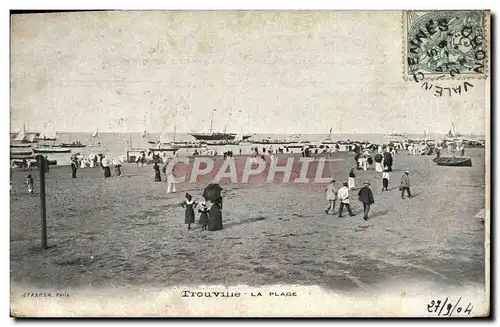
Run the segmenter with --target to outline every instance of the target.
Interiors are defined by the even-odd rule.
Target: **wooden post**
[[[45,184],[45,171],[48,164],[45,159],[42,155],[38,155],[37,158],[39,171],[40,187],[41,214],[41,243],[42,249],[48,249],[47,230],[46,207]]]

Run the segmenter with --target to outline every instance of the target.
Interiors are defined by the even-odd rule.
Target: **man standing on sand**
[[[335,180],[331,180],[330,184],[327,186],[326,191],[326,195],[328,203],[329,203],[327,208],[325,211],[326,214],[329,214],[330,209],[331,210],[333,216],[335,213],[335,207],[337,195],[337,193],[334,183],[335,185]]]
[[[72,177],[72,178],[76,178],[77,169],[77,165],[76,158],[72,157],[71,160]]]
[[[401,194],[402,199],[404,199],[405,190],[407,191],[409,199],[410,198],[411,198],[410,186],[409,171],[405,171],[401,179],[401,183],[400,188],[402,193]]]
[[[372,192],[370,188],[369,187],[370,183],[367,181],[365,181],[363,186],[358,193],[359,199],[363,204],[364,210],[364,217],[363,217],[365,221],[368,220],[368,214],[370,210],[370,205],[374,203],[374,200]]]
[[[342,216],[343,207],[346,206],[350,216],[354,216],[350,207],[349,194],[348,184],[347,182],[343,182],[343,187],[339,189],[338,194],[338,196],[340,200],[340,204],[338,217],[341,218]]]

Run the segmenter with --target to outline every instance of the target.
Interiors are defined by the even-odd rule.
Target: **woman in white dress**
[[[350,171],[348,181],[348,189],[351,190],[351,189],[355,189],[355,182],[354,178],[356,177],[355,174],[354,169],[353,167]]]
[[[167,193],[175,193],[176,191],[176,185],[174,169],[175,171],[175,165],[172,170],[169,172],[167,172]]]

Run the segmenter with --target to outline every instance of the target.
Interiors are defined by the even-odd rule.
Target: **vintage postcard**
[[[468,318],[490,315],[490,12],[486,10],[403,11],[118,11],[11,14],[10,137],[10,249],[11,315],[15,317],[421,317]]]

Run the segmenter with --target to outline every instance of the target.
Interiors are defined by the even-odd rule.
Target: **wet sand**
[[[40,251],[40,197],[30,197],[23,183],[26,171],[12,170],[13,189],[11,193],[11,281],[13,285],[47,288],[156,285],[163,287],[172,285],[241,284],[256,286],[275,284],[320,285],[332,290],[368,289],[384,283],[418,280],[452,286],[473,285],[484,288],[484,244],[485,226],[473,217],[484,207],[484,149],[468,149],[467,154],[472,157],[473,167],[438,167],[431,160],[432,156],[409,156],[404,152],[397,154],[388,192],[381,192],[381,174],[374,171],[357,171],[357,187],[365,180],[371,181],[375,199],[369,221],[362,220],[362,205],[357,199],[357,192],[351,195],[351,205],[356,216],[340,218],[323,213],[326,207],[324,187],[265,184],[225,185],[223,214],[224,230],[215,232],[202,231],[198,225],[189,232],[184,224],[184,211],[179,205],[187,190],[199,200],[204,185],[179,185],[177,194],[166,194],[166,182],[154,183],[152,167],[124,166],[122,178],[104,179],[101,169],[78,169],[78,178],[72,179],[69,167],[54,167],[47,176],[48,235],[51,249]],[[338,153],[333,172],[337,181],[346,180],[354,155]],[[403,200],[397,188],[402,172],[410,169],[413,198]],[[38,170],[32,174],[38,191]]]

